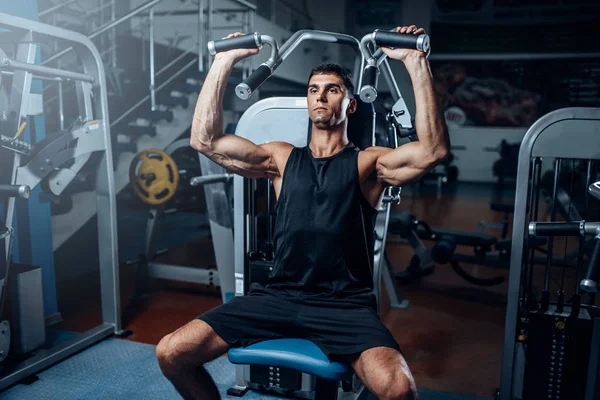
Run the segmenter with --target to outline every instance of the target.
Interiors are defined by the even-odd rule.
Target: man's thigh
[[[295,323],[298,312],[298,306],[294,303],[264,291],[258,290],[244,296],[235,297],[229,301],[197,317],[206,323],[232,347],[246,346],[257,341],[293,336],[295,330]]]
[[[400,351],[400,348],[393,336],[381,321],[374,310],[368,307],[357,307],[316,306],[302,306],[298,319],[298,322],[309,340],[315,342],[330,359],[335,360],[352,361],[366,350],[376,347],[388,347]]]

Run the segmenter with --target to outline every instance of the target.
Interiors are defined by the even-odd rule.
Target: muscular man
[[[335,64],[323,64],[314,69],[309,78],[307,97],[309,116],[312,122],[312,135],[309,145],[299,149],[283,141],[257,145],[241,137],[223,133],[222,100],[227,80],[234,64],[244,58],[257,53],[256,49],[238,49],[217,54],[200,93],[192,125],[191,146],[228,170],[249,178],[268,178],[272,180],[277,200],[274,267],[266,287],[253,284],[249,293],[209,311],[161,340],[157,347],[157,358],[163,372],[185,399],[219,399],[219,394],[213,381],[202,365],[226,352],[230,347],[244,346],[260,340],[286,337],[305,338],[315,342],[331,360],[342,360],[350,364],[368,389],[381,399],[417,399],[416,385],[396,341],[379,319],[376,310],[372,273],[374,221],[384,188],[390,185],[402,186],[419,178],[448,155],[449,143],[446,128],[436,98],[429,64],[422,52],[402,49],[383,49],[390,58],[404,62],[412,80],[417,104],[416,123],[419,140],[394,149],[373,146],[360,152],[347,138],[348,115],[356,110],[353,85],[347,70]],[[425,31],[412,26],[398,28],[398,32],[420,34]]]

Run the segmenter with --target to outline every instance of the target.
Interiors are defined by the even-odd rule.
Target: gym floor
[[[386,296],[383,297],[382,319],[402,347],[418,385],[424,388],[487,398],[491,398],[499,383],[503,340],[507,284],[484,288],[471,285],[457,276],[448,265],[437,265],[433,274],[411,283],[401,285],[400,290],[410,303],[407,309],[391,310]],[[123,266],[121,273],[123,328],[134,332],[124,340],[155,344],[165,335],[173,331],[198,315],[222,303],[218,289],[196,285],[154,280],[148,296],[142,301],[133,302],[129,300],[134,285],[135,269]],[[396,209],[409,210],[433,227],[470,231],[475,231],[480,221],[501,222],[503,215],[489,210],[494,192],[491,187],[465,184],[447,189],[440,195],[429,189],[416,191],[414,187],[404,189],[402,202]],[[60,291],[59,305],[65,321],[60,328],[77,331],[88,329],[99,322],[100,308],[97,298],[98,288],[79,280],[72,291]],[[202,239],[170,249],[169,253],[163,256],[162,261],[183,265],[203,265],[215,263],[210,239]],[[395,273],[404,270],[413,254],[412,249],[398,238],[389,236],[386,248]],[[508,270],[472,265],[463,265],[469,272],[478,277],[508,276]],[[512,204],[514,198],[512,193],[505,191],[505,197],[496,199]],[[83,315],[80,311],[83,306],[87,310]],[[500,234],[490,229],[489,234]],[[92,276],[89,281],[98,282]]]

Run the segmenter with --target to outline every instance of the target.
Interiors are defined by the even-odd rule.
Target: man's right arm
[[[213,161],[231,172],[250,178],[274,178],[280,175],[272,153],[279,147],[282,143],[272,143],[261,145],[257,145],[247,139],[231,134],[225,134],[223,126],[223,109],[222,105],[225,88],[230,74],[234,64],[241,59],[256,53],[256,49],[239,49],[217,54],[203,84],[196,106],[192,123],[190,143],[191,147],[207,156]]]

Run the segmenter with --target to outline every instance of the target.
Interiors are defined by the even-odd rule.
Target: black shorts
[[[399,345],[371,307],[332,301],[324,302],[308,301],[299,297],[291,296],[282,291],[262,288],[259,284],[252,284],[250,293],[244,296],[237,297],[197,317],[211,326],[215,332],[233,347],[244,347],[263,340],[283,338],[299,338],[311,340],[333,361],[338,360],[350,362],[367,349],[381,346],[393,348],[400,351]]]

